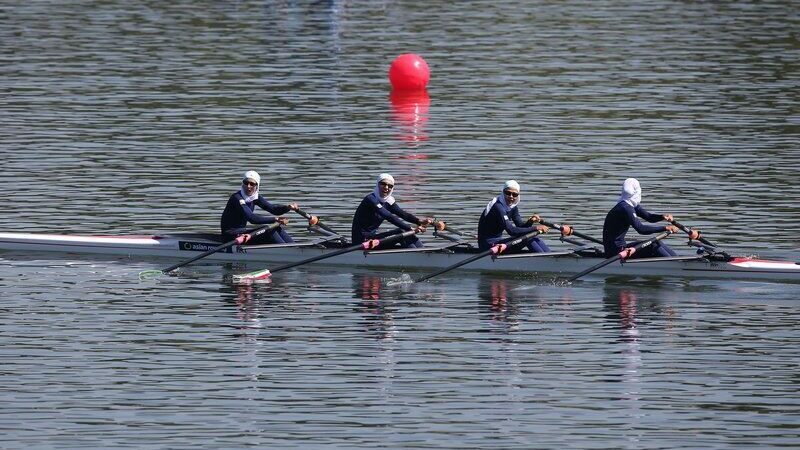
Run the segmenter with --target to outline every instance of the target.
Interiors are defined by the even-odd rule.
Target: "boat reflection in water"
[[[356,300],[355,309],[363,318],[361,324],[366,332],[380,341],[393,341],[397,333],[396,325],[394,321],[394,315],[395,309],[382,300],[381,293],[385,286],[384,281],[380,276],[365,274],[353,274],[352,282],[353,286],[353,295]]]
[[[421,91],[392,91],[389,98],[391,105],[391,116],[394,123],[400,132],[398,138],[412,147],[417,148],[424,142],[428,140],[428,136],[425,130],[430,104],[430,98],[427,91],[423,90]],[[425,155],[413,155],[408,158],[425,158]]]
[[[519,330],[519,306],[518,299],[515,298],[507,279],[485,276],[479,278],[478,293],[480,300],[481,298],[483,308],[486,308],[488,318],[496,325],[504,325],[507,332]]]
[[[668,327],[675,314],[671,307],[665,305],[659,300],[659,296],[662,291],[658,285],[651,288],[644,286],[631,287],[627,284],[619,284],[613,279],[608,279],[604,287],[603,307],[606,312],[607,327],[620,330],[618,338],[620,342],[637,342],[641,338],[640,325],[642,311],[650,316],[663,316],[667,321]]]
[[[659,285],[652,288],[641,286],[632,287],[627,284],[617,284],[612,280],[608,280],[604,287],[603,308],[606,312],[606,329],[617,330],[615,341],[620,347],[617,353],[621,356],[620,361],[609,361],[616,365],[621,372],[620,380],[624,386],[620,400],[627,402],[632,419],[640,417],[642,382],[641,378],[642,366],[646,363],[642,361],[641,346],[649,328],[661,327],[659,315],[665,317],[667,328],[674,315],[671,308],[664,306],[658,297],[662,290]]]

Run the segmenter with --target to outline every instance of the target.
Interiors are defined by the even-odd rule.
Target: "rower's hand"
[[[690,230],[689,235],[689,239],[691,240],[695,240],[699,238],[701,233],[700,234],[700,230],[692,229],[694,230]]]
[[[418,225],[422,226],[426,226],[434,224],[434,219],[429,217],[427,217],[422,219],[421,219],[419,224]]]
[[[548,233],[549,229],[550,228],[544,225],[539,225],[535,227],[536,231],[537,231],[542,234]]]
[[[414,229],[415,233],[420,234],[425,233],[427,228],[425,225],[419,225]]]
[[[672,214],[664,214],[663,216],[663,220],[670,222],[671,222],[675,219],[674,218]]]
[[[446,228],[446,223],[443,221],[436,221],[435,223],[434,221],[435,229],[438,231],[444,231]]]
[[[287,205],[288,208],[293,211],[297,211],[299,210],[299,206],[296,202],[292,202]]]
[[[678,227],[673,225],[668,225],[665,227],[666,231],[673,233],[677,233],[680,231]]]
[[[542,220],[540,216],[533,214],[535,215],[530,216],[529,220],[527,220],[531,223],[538,223]]]
[[[308,222],[309,226],[313,226],[319,223],[319,219],[317,216],[311,215],[308,220]]]
[[[572,235],[574,231],[572,227],[568,225],[564,224],[563,223],[559,229],[561,232],[562,237],[566,237]]]
[[[288,224],[289,220],[288,218],[284,217],[277,217],[276,220],[276,222],[284,226],[285,226]]]

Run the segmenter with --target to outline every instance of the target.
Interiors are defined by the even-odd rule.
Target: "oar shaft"
[[[613,257],[607,259],[569,278],[568,281],[572,282],[586,275],[599,269],[620,259],[621,259],[621,255],[618,254]]]
[[[571,234],[578,237],[588,241],[603,245],[603,242],[600,240],[572,229]],[[559,229],[559,231],[563,231],[563,225],[561,225],[550,222],[544,220],[540,220],[540,223],[551,228]]]
[[[318,220],[316,224],[318,227],[330,233],[338,235],[338,233],[337,233],[329,227]],[[308,220],[310,220],[312,216],[310,215],[304,211],[298,208],[296,212],[304,218]]]
[[[462,237],[467,235],[466,233],[453,228],[446,224],[444,226],[444,230],[443,230]]]
[[[680,223],[674,220],[673,220],[669,222],[678,228],[688,234],[690,234],[692,230]],[[706,245],[713,247],[716,247],[716,245],[701,236],[698,236],[697,240],[701,242]]]
[[[496,251],[494,246],[490,249],[482,252],[465,259],[445,268],[436,271],[432,273],[426,275],[417,279],[416,282],[422,282],[439,275],[475,261],[491,254]]]
[[[196,256],[162,270],[162,273],[168,273],[178,268],[189,264],[217,252],[233,246],[234,245],[243,243],[243,238],[240,236],[235,239],[208,250]],[[281,225],[278,223],[274,223],[272,224],[264,225],[253,230],[252,232],[248,233],[252,238],[260,235],[268,231],[270,231]]]
[[[452,265],[419,278],[415,282],[422,282],[439,275],[465,265],[492,254],[500,254],[508,248],[517,246],[535,237],[541,233],[538,231],[534,231],[522,236],[508,238],[496,244],[489,249],[467,258]]]
[[[632,247],[627,248],[615,255],[569,278],[568,281],[571,282],[612,263],[618,260],[622,260],[626,259],[635,253],[635,252],[647,247],[660,240],[665,238],[672,233],[668,231],[658,235],[655,237],[640,243]]]
[[[398,234],[394,234],[378,240],[372,240],[341,249],[319,255],[303,260],[292,263],[285,264],[269,270],[273,273],[324,259],[333,257],[360,249],[367,250],[378,247],[379,245],[390,244],[415,234],[415,230],[411,230]]]
[[[440,231],[446,231],[453,234],[463,237],[469,237],[469,233],[453,228],[444,221],[435,219],[433,225],[435,227]],[[444,228],[438,228],[440,225]]]

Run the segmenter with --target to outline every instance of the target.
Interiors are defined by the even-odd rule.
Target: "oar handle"
[[[539,222],[544,225],[553,228],[557,229],[561,232],[566,236],[573,235],[588,241],[603,245],[602,241],[593,237],[587,235],[574,230],[574,228],[566,226],[562,224],[561,225],[550,222],[540,219]],[[563,233],[568,232],[565,234]]]
[[[317,216],[317,223],[313,224],[326,231],[330,233],[334,234],[338,236],[338,233],[337,233],[326,225],[321,222]],[[294,211],[307,220],[311,221],[313,216],[299,208]]]
[[[670,223],[686,233],[687,235],[691,235],[692,229],[674,220],[673,219]],[[708,246],[715,247],[717,246],[706,239],[701,236],[698,236],[697,240]]]

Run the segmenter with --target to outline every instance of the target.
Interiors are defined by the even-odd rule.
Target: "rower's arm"
[[[422,221],[415,215],[404,210],[396,203],[391,205],[387,205],[390,210],[390,212],[406,221],[417,225],[421,225]]]
[[[254,224],[268,224],[276,222],[276,217],[270,216],[266,216],[257,214],[252,211],[245,205],[241,205],[241,208],[245,217],[246,217],[248,222]]]
[[[282,215],[287,213],[292,209],[287,205],[282,205],[274,204],[266,200],[264,197],[259,195],[258,199],[256,200],[256,204],[260,206],[263,209],[274,215]]]
[[[644,224],[637,215],[652,223],[657,222],[663,219],[662,215],[657,215],[650,213],[640,206],[634,208],[629,205],[625,204],[625,209],[631,226],[640,234],[653,234],[662,232],[666,230],[666,227],[662,226],[656,226]],[[650,220],[655,218],[657,220]]]
[[[375,205],[377,211],[379,215],[390,222],[394,225],[406,231],[412,230],[412,227],[403,221],[392,212],[400,208],[395,205],[389,205],[387,203],[385,207],[380,204]],[[393,208],[390,211],[389,208]]]
[[[535,231],[536,227],[526,227],[525,223],[522,219],[517,208],[515,207],[506,215],[501,212],[504,222],[504,227],[507,233],[512,236],[516,236],[526,234]],[[495,203],[495,207],[499,206]]]

